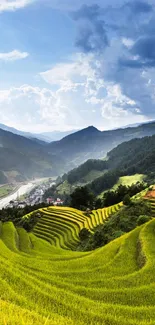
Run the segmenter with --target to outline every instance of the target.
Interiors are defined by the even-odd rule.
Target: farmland
[[[0,287],[1,291],[0,306],[0,324],[9,325],[89,325],[150,325],[155,323],[155,288],[154,284],[155,278],[155,247],[154,243],[155,237],[155,223],[154,219],[106,245],[94,251],[88,252],[75,252],[74,249],[79,239],[78,235],[80,230],[85,227],[92,231],[95,226],[103,222],[112,212],[119,210],[121,205],[116,205],[111,207],[94,211],[86,215],[81,211],[70,208],[51,207],[40,210],[42,216],[31,234],[20,228],[15,228],[12,222],[0,223]]]
[[[138,182],[145,182],[146,176],[147,175],[141,174],[134,174],[136,175],[125,176],[119,177],[118,181],[112,188],[113,192],[114,190],[115,192],[120,185],[130,186],[137,183]],[[107,191],[104,191],[97,196],[100,198],[102,198],[104,194]]]
[[[78,243],[79,239],[79,233],[84,227],[92,232],[94,228],[101,224],[113,213],[119,210],[122,205],[121,203],[110,207],[102,209],[94,210],[87,216],[83,212],[76,209],[71,208],[59,207],[52,207],[44,208],[39,210],[42,214],[41,218],[33,230],[33,233],[40,238],[44,239],[48,241],[53,245],[59,248],[70,249],[74,249]]]
[[[2,185],[4,186],[0,186],[0,198],[2,198],[10,194],[15,188],[15,186],[9,185]]]

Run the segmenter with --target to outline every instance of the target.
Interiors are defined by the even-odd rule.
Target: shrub
[[[137,221],[137,224],[140,225],[141,225],[147,222],[151,219],[151,217],[146,215],[140,215]]]
[[[130,206],[131,202],[131,199],[129,194],[128,194],[126,195],[125,195],[123,200],[123,204],[127,206]]]
[[[89,238],[90,237],[90,233],[88,229],[84,228],[80,231],[79,236],[80,240],[83,241]]]

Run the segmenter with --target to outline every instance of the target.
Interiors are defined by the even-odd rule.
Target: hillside
[[[61,172],[61,168],[63,163],[53,154],[48,152],[45,146],[35,141],[31,140],[19,135],[16,135],[10,132],[0,129],[0,182],[2,184],[8,182],[10,179],[15,181],[19,181],[31,178],[32,177],[40,177],[44,176],[57,175]]]
[[[154,286],[155,276],[155,270],[154,261],[155,257],[154,244],[155,236],[154,231],[155,223],[154,219],[117,239],[103,247],[91,252],[74,252],[70,250],[78,240],[78,233],[86,219],[80,211],[70,210],[58,211],[55,207],[55,210],[45,210],[43,218],[39,222],[33,233],[27,233],[23,228],[15,228],[11,222],[0,224],[0,270],[1,298],[0,303],[2,324],[17,325],[21,324],[28,325],[90,325],[150,325],[155,323],[155,290]],[[97,216],[95,216],[90,223],[94,228]]]
[[[128,141],[134,138],[139,138],[155,134],[155,122],[148,123],[135,127],[131,127],[113,130],[107,131],[100,131],[92,126],[74,133],[66,137],[59,141],[54,142],[49,144],[48,147],[50,151],[54,152],[64,158],[68,167],[68,170],[77,166],[81,164],[89,159],[95,159],[102,158],[106,156],[108,151],[112,150],[114,148],[119,144],[123,142]]]
[[[108,189],[112,188],[113,186],[119,182],[119,178],[123,176],[127,176],[139,174],[140,175],[144,175],[145,181],[150,183],[154,182],[155,174],[155,135],[149,137],[145,137],[141,139],[134,139],[123,143],[119,145],[107,154],[108,159],[104,162],[105,164],[106,172],[101,176],[95,179],[89,184],[89,188],[97,195]],[[78,168],[76,171],[78,175]]]
[[[122,177],[129,176],[129,179],[124,177],[124,184],[128,185],[128,182],[132,182],[140,181],[144,180],[150,183],[154,182],[155,174],[155,134],[153,136],[130,140],[119,145],[111,151],[107,153],[107,160],[100,160],[90,159],[86,162],[82,164],[78,167],[65,174],[61,178],[61,184],[57,187],[58,193],[62,194],[64,193],[69,194],[78,186],[82,186],[88,184],[89,188],[97,195],[101,194],[105,191],[111,188],[116,188],[123,181]]]
[[[141,137],[147,134],[151,134],[155,132],[155,123],[149,123],[141,126],[117,130],[102,132],[93,127],[89,127],[68,136],[57,142],[54,142],[48,145],[41,141],[36,139],[31,139],[0,129],[0,153],[1,157],[0,166],[0,183],[6,183],[10,180],[20,181],[33,177],[52,176],[59,175],[69,170],[90,158],[90,160],[76,170],[72,171],[67,176],[69,179],[68,184],[79,183],[85,184],[94,180],[100,177],[104,177],[105,172],[108,170],[120,169],[129,171],[125,175],[137,173],[148,173],[148,159],[152,162],[149,171],[154,170],[154,140],[141,139],[133,140],[117,147],[108,153],[108,160],[96,161],[92,158],[105,156],[110,149],[126,139],[132,138],[136,136]],[[138,151],[141,145],[143,146],[141,152]],[[143,168],[140,167],[142,158],[143,162]],[[146,160],[144,162],[144,156]],[[125,176],[123,174],[119,176]]]

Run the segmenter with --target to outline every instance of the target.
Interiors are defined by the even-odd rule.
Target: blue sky
[[[119,127],[130,124],[155,119],[155,9],[153,0],[138,1],[134,0],[81,0],[77,1],[69,0],[0,0],[0,122],[24,130],[34,132],[77,129],[93,125],[103,130]]]

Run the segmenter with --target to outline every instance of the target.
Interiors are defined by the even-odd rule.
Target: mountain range
[[[54,131],[50,132],[34,133],[27,132],[18,130],[18,129],[12,127],[6,126],[8,125],[2,124],[0,122],[0,129],[11,132],[15,134],[23,136],[33,140],[37,142],[41,141],[48,142],[56,141],[60,140],[64,137],[75,132],[75,130],[65,131]]]
[[[57,189],[59,193],[63,194],[64,190],[68,195],[78,186],[83,186],[87,185],[91,190],[94,194],[98,195],[114,186],[119,180],[123,176],[131,176],[135,175],[141,179],[145,179],[148,183],[153,184],[155,179],[155,135],[151,136],[145,136],[147,137],[133,139],[127,142],[124,142],[115,148],[108,152],[106,160],[100,160],[90,159],[76,168],[63,175],[61,178],[59,176]]]
[[[74,133],[66,137],[59,141],[53,142],[48,145],[49,150],[50,150],[64,159],[68,168],[69,169],[73,168],[79,165],[89,159],[104,158],[107,154],[107,152],[113,149],[119,144],[123,142],[128,141],[134,138],[141,138],[145,136],[150,136],[155,134],[155,122],[150,122],[152,123],[143,124],[136,127],[130,127],[113,130],[107,131],[99,131],[96,127],[90,126],[80,131]]]
[[[47,176],[58,175],[63,167],[63,160],[56,156],[50,152],[48,150],[44,144],[38,143],[35,141],[19,135],[14,134],[10,132],[0,129],[0,183],[5,183],[15,181],[22,181],[36,177],[42,177]]]
[[[30,179],[33,177],[54,176],[63,174],[83,163],[89,159],[105,158],[108,152],[123,142],[136,138],[141,138],[147,136],[152,136],[155,132],[155,122],[152,122],[135,127],[131,127],[107,131],[100,131],[96,128],[92,126],[81,130],[69,135],[58,141],[48,143],[32,138],[31,139],[0,129],[0,183]]]

